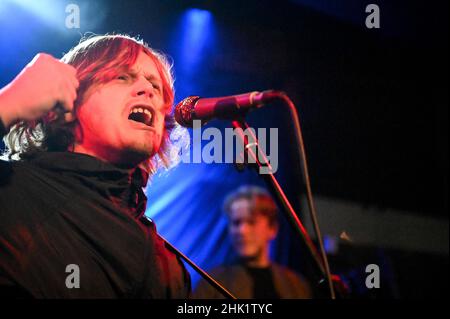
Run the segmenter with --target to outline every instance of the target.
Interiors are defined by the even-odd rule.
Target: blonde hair
[[[86,93],[91,86],[104,83],[110,81],[119,68],[130,68],[135,62],[140,52],[144,52],[154,61],[162,81],[164,104],[168,111],[165,120],[165,126],[161,146],[157,154],[139,165],[148,174],[154,174],[161,166],[168,168],[171,164],[171,158],[176,157],[178,152],[171,152],[171,143],[170,136],[173,130],[181,128],[176,124],[171,110],[174,102],[174,79],[171,71],[172,65],[166,56],[150,47],[140,39],[126,35],[120,34],[107,35],[95,35],[81,39],[80,43],[73,48],[61,58],[61,61],[75,67],[80,85],[77,91],[77,98],[74,103],[75,110],[82,104]],[[69,123],[65,122],[63,117],[54,112],[49,112],[46,116],[34,121],[20,121],[14,125],[4,139],[7,149],[6,154],[9,159],[25,159],[31,157],[37,152],[69,151],[75,141],[75,129],[78,124],[78,120]]]

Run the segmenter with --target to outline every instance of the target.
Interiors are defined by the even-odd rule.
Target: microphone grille
[[[187,127],[192,127],[193,125],[193,117],[195,109],[194,108],[196,103],[200,97],[198,96],[189,96],[181,101],[177,104],[174,111],[174,115],[176,122],[182,126]]]

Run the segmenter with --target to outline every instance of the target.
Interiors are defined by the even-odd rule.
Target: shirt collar
[[[77,179],[89,187],[96,190],[101,195],[107,197],[114,202],[127,209],[131,212],[134,217],[140,217],[145,213],[146,201],[147,199],[142,189],[147,184],[148,178],[148,174],[138,167],[133,169],[127,168],[122,168],[89,155],[80,153],[68,152],[38,152],[29,160],[35,165],[52,172],[73,177]]]

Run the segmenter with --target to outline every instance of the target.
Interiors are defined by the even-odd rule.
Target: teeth
[[[150,116],[151,117],[152,117],[152,113],[148,110],[140,107],[134,107],[131,111],[130,109],[130,114],[133,113],[144,113]]]
[[[152,121],[152,119],[153,115],[151,111],[147,109],[142,107],[136,106],[137,107],[133,107],[130,111],[129,116],[132,114],[137,113],[143,113],[147,115],[147,119],[145,119],[145,123],[146,121],[147,125],[151,125]],[[139,120],[138,120],[139,122],[141,121]]]

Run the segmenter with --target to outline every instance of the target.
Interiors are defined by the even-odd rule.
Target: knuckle
[[[39,60],[46,61],[48,61],[52,59],[52,56],[46,53],[40,52],[42,53],[40,53],[37,55]]]
[[[73,66],[69,64],[66,65],[69,67],[70,72],[71,72],[73,77],[76,79],[77,73],[77,69]]]
[[[77,72],[75,68],[69,65],[64,65],[64,72],[69,80],[72,82],[74,82],[74,80],[77,80],[76,76]]]
[[[76,68],[73,66],[69,64],[65,64],[68,68],[69,69],[74,73],[76,73]]]

